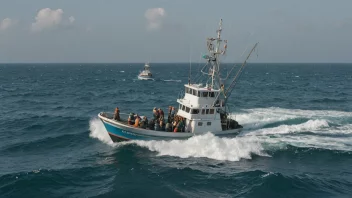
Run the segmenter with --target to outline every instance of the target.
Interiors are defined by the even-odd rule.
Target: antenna
[[[191,82],[191,65],[192,51],[192,47],[190,44],[190,55],[189,60],[190,62],[189,73],[188,83],[190,86]]]

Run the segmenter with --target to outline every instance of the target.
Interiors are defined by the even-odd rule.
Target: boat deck
[[[100,113],[101,116],[106,118],[114,122],[119,123],[126,126],[133,127],[133,126],[128,124],[128,118],[129,114],[121,113],[120,114],[120,120],[118,121],[113,119],[114,114],[113,113],[109,113],[104,112]],[[161,130],[157,130],[151,129],[147,127],[146,128],[142,128],[136,127],[137,128],[149,131],[155,131],[169,133],[173,133],[173,129],[172,131]],[[187,132],[181,131],[183,132],[177,132],[180,133],[189,133]],[[145,116],[139,116],[142,118]],[[147,125],[149,124],[148,122]]]

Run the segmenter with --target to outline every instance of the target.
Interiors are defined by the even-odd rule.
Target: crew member
[[[118,107],[115,108],[114,116],[114,120],[119,121],[120,121],[120,115],[119,114],[120,112]]]

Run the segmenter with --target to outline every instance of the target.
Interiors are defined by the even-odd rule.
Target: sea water
[[[231,96],[230,104],[231,116],[245,127],[238,137],[222,138],[214,136],[210,133],[185,140],[161,141],[135,141],[120,143],[112,143],[101,121],[97,118],[97,114],[102,111],[113,112],[115,107],[119,107],[121,112],[152,116],[153,107],[161,107],[167,112],[167,106],[177,106],[176,100],[184,89],[183,85],[188,82],[189,64],[151,64],[154,81],[141,81],[136,78],[143,64],[0,64],[0,197],[352,197],[352,64],[249,64]],[[192,74],[202,69],[203,64],[192,64]],[[228,64],[223,67],[229,71],[232,65]],[[191,81],[197,77],[192,76]]]

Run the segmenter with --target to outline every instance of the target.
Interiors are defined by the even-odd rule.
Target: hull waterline
[[[141,80],[155,80],[153,78],[149,77],[138,76],[138,79]]]

